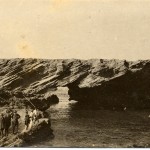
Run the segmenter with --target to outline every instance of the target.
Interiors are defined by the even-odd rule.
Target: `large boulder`
[[[51,128],[51,124],[49,119],[45,118],[41,119],[39,119],[39,122],[34,123],[31,129],[27,131],[24,131],[20,133],[17,135],[11,136],[8,138],[6,138],[6,137],[0,140],[0,146],[3,147],[20,147],[29,146],[31,145],[47,139],[52,139],[54,138],[53,131]]]
[[[31,104],[31,103],[35,105],[34,106],[38,109],[42,111],[44,111],[49,108],[52,104],[57,104],[59,102],[59,98],[57,97],[58,96],[53,94],[47,97],[46,96],[44,97],[40,97],[36,98],[34,97],[30,99],[29,98],[28,105],[31,105],[29,106],[33,107]]]

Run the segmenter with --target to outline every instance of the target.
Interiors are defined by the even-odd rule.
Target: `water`
[[[69,102],[67,99],[67,95],[61,91],[57,93],[60,98],[60,103],[50,108],[49,111],[51,114],[52,129],[54,130],[55,139],[51,140],[44,141],[33,146],[44,147],[131,147],[134,145],[143,146],[150,143],[150,120],[148,117],[150,111],[121,111],[101,110],[87,106],[81,106],[78,102],[72,101]]]

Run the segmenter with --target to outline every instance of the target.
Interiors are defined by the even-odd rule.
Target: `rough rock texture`
[[[32,128],[29,130],[25,132],[20,133],[17,135],[12,135],[8,137],[5,137],[0,140],[0,147],[21,147],[28,146],[34,143],[37,143],[45,139],[50,138],[54,138],[53,131],[51,128],[50,120],[45,118],[44,119],[40,119],[38,120],[40,121],[35,124],[33,124]]]
[[[20,97],[22,92],[28,97],[34,97],[41,94],[45,97],[54,90],[58,87],[63,86],[67,86],[69,90],[70,99],[89,104],[94,104],[99,105],[103,107],[123,107],[150,108],[150,62],[149,60],[130,62],[123,60],[105,60],[101,59],[81,60],[71,59],[73,60],[53,60],[31,59],[12,59],[10,60],[0,60],[0,97],[8,99],[15,93],[20,92]],[[1,105],[5,104],[8,102],[1,99],[0,100]],[[46,98],[42,103],[45,102]]]

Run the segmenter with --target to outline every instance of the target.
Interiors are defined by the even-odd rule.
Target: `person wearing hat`
[[[5,120],[5,136],[8,136],[9,130],[11,123],[11,118],[10,111],[8,110],[6,110],[6,112],[4,116]]]
[[[19,121],[18,121],[20,117],[20,116],[17,112],[16,110],[15,110],[12,116],[12,124],[13,134],[15,134],[15,128],[17,131],[18,134]]]
[[[4,132],[5,125],[5,121],[3,113],[2,113],[0,117],[0,127],[1,137],[5,136],[4,135],[3,130]]]

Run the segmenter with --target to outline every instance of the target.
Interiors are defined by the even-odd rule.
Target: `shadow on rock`
[[[39,118],[39,122],[34,123],[36,124],[33,124],[31,129],[25,132],[23,132],[10,138],[10,139],[5,138],[5,139],[0,141],[0,146],[3,147],[25,147],[32,146],[32,145],[45,140],[49,139],[53,139],[54,137],[53,130],[51,128],[51,124],[50,119],[44,118],[40,119]]]

